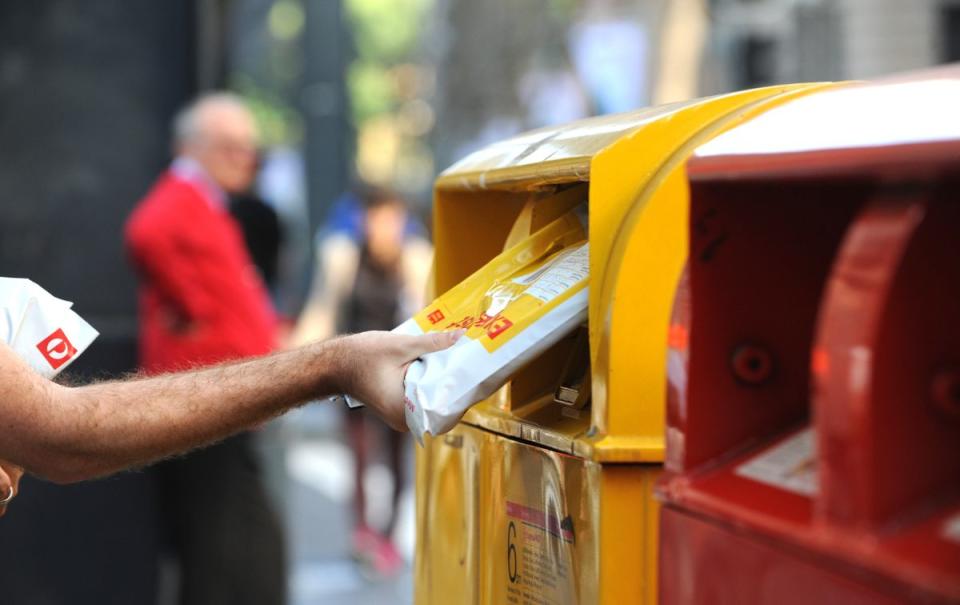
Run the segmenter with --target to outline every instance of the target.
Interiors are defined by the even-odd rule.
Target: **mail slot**
[[[960,70],[953,68],[893,80],[835,88],[789,102],[699,147],[688,165],[691,193],[689,262],[675,303],[670,356],[666,470],[656,489],[662,502],[659,589],[663,604],[741,603],[956,603],[960,598],[960,385],[960,239],[956,235],[960,226],[960,125],[954,109],[960,101]]]
[[[469,410],[454,431],[428,439],[417,455],[417,549],[415,565],[415,598],[419,604],[478,603],[655,603],[658,505],[652,492],[663,463],[666,348],[674,291],[687,254],[688,199],[684,163],[692,149],[727,129],[792,98],[808,94],[828,85],[796,85],[761,89],[593,119],[527,133],[476,152],[444,172],[436,181],[434,203],[434,290],[440,294],[458,283],[511,244],[585,201],[588,206],[590,261],[588,322],[517,373],[496,394]]]

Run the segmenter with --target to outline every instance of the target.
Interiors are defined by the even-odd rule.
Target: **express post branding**
[[[62,328],[59,328],[52,333],[37,344],[36,347],[38,349],[52,369],[56,370],[68,362],[77,354],[77,350],[67,337]]]
[[[492,317],[482,312],[479,317],[467,316],[459,321],[449,324],[445,329],[456,329],[460,328],[464,329],[477,328],[484,330],[488,338],[493,339],[500,335],[513,326],[513,322],[503,315],[503,313],[499,313]]]
[[[449,310],[441,308],[435,303],[420,313],[418,317],[420,325],[431,331],[466,329],[468,335],[476,339],[485,337],[491,340],[497,339],[515,325],[502,311],[492,316],[484,312],[477,315],[463,315],[452,321],[448,319],[451,315]]]
[[[476,304],[471,301],[488,299],[485,293],[468,292],[455,296],[448,295],[448,300],[437,300],[414,317],[415,321],[424,332],[460,329],[466,330],[465,336],[479,342],[488,352],[493,352],[511,340],[516,334],[530,326],[540,315],[562,303],[576,293],[577,288],[569,288],[550,301],[545,301],[522,290],[495,314],[475,311]],[[433,321],[442,316],[443,320]]]
[[[541,282],[551,277],[550,270],[555,269],[563,262],[563,257],[573,258],[572,254],[559,253],[541,258],[536,264],[523,266],[514,271],[497,276],[491,275],[478,283],[463,283],[452,289],[414,316],[414,320],[424,332],[464,329],[467,337],[479,343],[491,353],[512,339],[514,335],[530,326],[536,319],[565,301],[585,286],[588,276],[585,271],[572,272],[550,292],[549,287],[542,287]],[[558,263],[550,264],[553,257],[562,257]],[[512,277],[521,272],[522,278]],[[495,309],[492,304],[495,299]]]

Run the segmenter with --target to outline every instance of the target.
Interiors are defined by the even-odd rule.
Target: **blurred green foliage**
[[[393,83],[388,71],[384,65],[371,61],[356,60],[349,66],[347,76],[347,84],[351,101],[352,116],[355,124],[359,125],[371,118],[391,111],[395,104]]]
[[[395,110],[397,102],[396,88],[389,70],[394,66],[410,60],[418,48],[419,40],[432,5],[432,0],[344,0],[345,11],[355,42],[356,58],[348,68],[347,79],[354,123],[359,126],[371,118]]]
[[[231,75],[229,88],[242,96],[253,113],[260,131],[262,146],[266,148],[288,145],[296,145],[303,141],[303,121],[299,112],[274,91],[259,85],[252,77],[239,72]]]
[[[430,0],[345,0],[346,14],[351,23],[358,55],[362,59],[377,61],[402,61],[415,47],[426,16],[431,4]]]

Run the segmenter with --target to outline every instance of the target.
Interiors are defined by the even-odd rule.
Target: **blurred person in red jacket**
[[[212,93],[199,98],[180,112],[174,120],[174,161],[132,213],[126,227],[126,243],[141,280],[139,296],[141,365],[147,373],[154,374],[265,354],[277,347],[277,320],[266,290],[245,247],[241,230],[228,211],[228,195],[247,191],[256,174],[258,132],[252,114],[239,98],[227,93]],[[251,434],[243,433],[210,448],[159,465],[162,506],[180,568],[182,605],[282,604],[286,601],[285,543],[280,521],[271,507],[261,476]]]

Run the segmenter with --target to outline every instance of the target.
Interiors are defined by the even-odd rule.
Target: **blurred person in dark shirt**
[[[257,130],[251,113],[239,98],[224,92],[205,95],[181,111],[174,120],[175,160],[129,217],[126,230],[126,243],[141,280],[139,297],[141,366],[152,374],[266,354],[277,347],[277,320],[266,289],[245,246],[241,229],[229,212],[228,195],[246,193],[256,173]],[[280,522],[268,500],[251,434],[243,433],[212,447],[158,466],[162,503],[181,573],[181,605],[281,604],[286,602],[285,544]]]
[[[270,204],[252,192],[230,195],[230,210],[232,215],[240,225],[246,246],[251,256],[252,261],[257,268],[267,288],[272,291],[277,285],[280,252],[284,242],[284,230],[277,212]]]
[[[312,293],[294,337],[302,341],[329,336],[331,332],[354,333],[372,330],[390,330],[421,308],[432,252],[400,194],[384,189],[363,185],[340,200],[318,239],[318,268]],[[350,443],[355,455],[353,548],[355,557],[371,571],[379,575],[392,575],[402,566],[402,560],[391,538],[396,525],[399,499],[404,484],[403,459],[404,435],[385,430],[382,422],[372,420],[362,408],[344,410]],[[372,444],[381,444],[380,452],[394,478],[390,517],[385,528],[375,529],[367,520],[367,495],[363,481],[371,455],[377,451]]]
[[[352,333],[373,330],[390,330],[403,320],[400,314],[400,300],[403,284],[401,261],[404,227],[407,219],[405,206],[399,197],[383,191],[368,191],[364,201],[363,235],[352,289],[341,312],[341,332]],[[355,457],[354,498],[354,554],[378,573],[385,575],[395,573],[401,565],[401,559],[391,539],[396,522],[399,499],[402,488],[402,434],[391,431],[374,441],[383,445],[382,452],[394,479],[390,519],[382,534],[373,529],[366,519],[366,493],[364,482],[370,451],[370,429],[379,431],[380,426],[373,426],[363,408],[345,410],[349,438]]]

